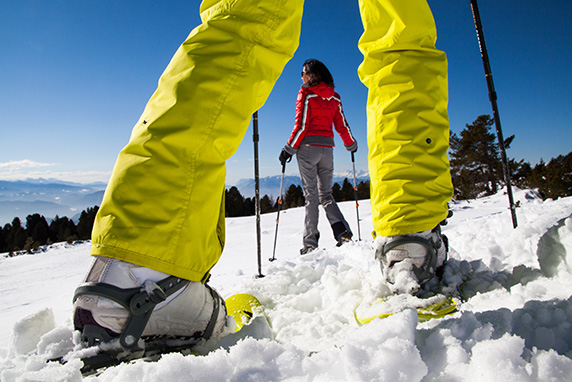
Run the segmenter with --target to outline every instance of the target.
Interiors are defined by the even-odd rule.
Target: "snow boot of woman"
[[[121,346],[128,349],[136,346],[140,339],[155,339],[159,338],[182,339],[190,343],[217,336],[223,332],[226,325],[226,308],[223,300],[214,289],[205,284],[181,279],[153,270],[119,260],[97,256],[84,282],[77,288],[74,298],[74,327],[83,332],[82,339],[90,346],[111,341],[119,337]]]

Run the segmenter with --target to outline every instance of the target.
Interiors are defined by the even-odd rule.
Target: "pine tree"
[[[488,115],[481,115],[471,124],[467,124],[465,129],[460,133],[460,137],[455,134],[451,134],[450,141],[450,162],[455,194],[458,199],[470,199],[482,195],[491,195],[498,191],[499,185],[503,183],[503,173],[500,152],[495,136],[489,131],[494,124],[494,120]],[[510,144],[514,138],[514,135],[504,140],[505,148],[509,148]]]
[[[265,194],[260,200],[260,207],[261,213],[266,213],[270,212],[275,211],[271,199],[268,195]]]
[[[7,239],[7,250],[11,252],[21,250],[24,248],[26,241],[27,236],[25,230],[22,226],[20,219],[17,217],[15,217],[12,222],[12,224],[8,226]]]
[[[80,240],[88,240],[91,238],[91,234],[93,227],[95,218],[99,209],[98,205],[88,209],[81,212],[77,227],[77,233]]]
[[[238,216],[251,216],[255,214],[255,202],[254,198],[248,198],[244,199],[244,201],[242,211],[240,215]]]
[[[342,185],[341,190],[343,196],[342,200],[344,201],[348,201],[353,200],[355,199],[353,187],[352,185],[347,178],[344,178]]]
[[[36,248],[42,245],[45,245],[49,237],[49,226],[44,216],[37,214],[29,215],[26,218],[26,224],[27,244],[24,249],[29,250]]]
[[[334,199],[336,202],[340,202],[343,201],[343,194],[341,190],[341,187],[337,182],[333,184],[332,189],[332,195]]]
[[[7,224],[4,228],[0,226],[0,253],[6,252],[7,250],[7,232],[6,230]]]
[[[301,186],[296,186],[292,184],[289,187],[284,197],[283,204],[283,208],[292,208],[302,206],[304,205],[305,200]]]
[[[524,162],[524,160],[517,162],[510,160],[509,163],[509,167],[511,170],[511,177],[513,184],[522,189],[524,188],[528,188],[527,184],[527,180],[532,174],[532,168],[529,162]]]
[[[61,218],[56,215],[55,219],[50,223],[49,230],[49,240],[53,243],[66,241],[68,242],[72,242],[79,239],[77,232],[76,226],[74,222],[66,217]]]
[[[366,199],[370,199],[370,182],[368,181],[362,181],[360,182],[359,182],[357,187],[358,199],[361,200]]]
[[[543,197],[555,199],[559,197],[572,196],[572,152],[564,156],[561,155],[552,159],[547,163],[541,160],[531,171],[531,173],[526,179],[525,185],[530,188],[537,188]]]
[[[244,206],[244,202],[245,202],[244,198],[236,187],[232,185],[231,189],[225,190],[225,217],[232,217],[243,216]]]

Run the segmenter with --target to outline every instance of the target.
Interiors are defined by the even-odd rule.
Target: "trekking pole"
[[[353,171],[354,189],[354,193],[356,204],[356,215],[357,219],[358,235],[358,240],[361,241],[360,225],[359,212],[359,204],[358,199],[357,184],[355,166],[355,151],[352,151],[351,154],[352,163]]]
[[[507,191],[512,218],[513,226],[515,229],[517,226],[516,207],[514,201],[512,192],[510,171],[508,163],[500,121],[499,113],[497,103],[497,95],[495,91],[490,64],[487,51],[479,12],[476,0],[471,0],[471,6],[479,44],[482,59],[489,93],[489,98],[492,106],[497,136],[502,163],[505,182],[507,187]]]
[[[259,140],[258,129],[258,111],[255,111],[253,115],[253,131],[254,153],[255,184],[255,204],[256,222],[257,244],[258,275],[255,277],[260,278],[265,276],[262,274],[261,247],[261,239],[260,216],[260,207],[259,184],[259,165],[258,144]]]
[[[275,234],[273,252],[272,258],[268,258],[271,262],[276,260],[275,255],[275,254],[277,239],[278,230],[279,218],[282,202],[282,193],[285,174],[286,161],[282,165],[282,173],[280,187],[280,193],[278,201],[277,214],[276,223]]]

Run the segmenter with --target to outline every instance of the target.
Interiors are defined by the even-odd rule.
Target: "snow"
[[[369,201],[359,201],[362,240],[336,247],[324,215],[320,216],[321,248],[304,257],[297,254],[301,245],[303,208],[281,211],[275,262],[271,262],[276,222],[276,213],[262,215],[262,278],[258,277],[255,217],[227,219],[227,247],[209,282],[224,298],[237,293],[251,293],[259,298],[272,325],[274,340],[253,324],[247,337],[204,355],[167,354],[156,362],[139,361],[109,368],[101,374],[84,377],[80,375],[81,361],[73,360],[64,365],[45,361],[49,356],[69,347],[75,334],[71,330],[71,301],[73,292],[90,265],[89,242],[74,245],[58,244],[39,254],[0,259],[0,381],[156,381],[160,380],[261,381],[568,381],[572,371],[572,197],[543,201],[531,190],[515,190],[519,227],[513,230],[506,194],[501,193],[491,197],[451,204],[454,215],[443,229],[451,244],[450,258],[444,277],[462,284],[464,298],[458,312],[445,318],[419,322],[415,310],[408,309],[384,319],[376,319],[362,326],[356,323],[354,313],[359,305],[389,293],[374,257],[370,233],[372,229]],[[339,204],[357,237],[355,203],[347,202]]]

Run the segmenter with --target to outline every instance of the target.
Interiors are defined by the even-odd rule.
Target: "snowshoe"
[[[365,324],[377,318],[385,318],[409,308],[417,309],[418,317],[420,322],[426,321],[437,318],[442,318],[458,311],[459,304],[458,300],[450,296],[439,295],[424,299],[408,294],[398,294],[381,298],[371,303],[365,303],[358,306],[354,311],[355,319],[360,325]]]
[[[161,337],[140,338],[135,345],[128,348],[124,347],[119,337],[93,343],[83,342],[80,350],[75,350],[63,357],[47,360],[65,363],[72,358],[79,358],[83,361],[84,365],[81,371],[84,376],[97,373],[109,367],[138,360],[151,362],[159,360],[163,354],[178,352],[185,354],[202,354],[206,351],[222,347],[228,347],[236,343],[239,339],[249,336],[257,338],[273,338],[270,323],[259,300],[255,296],[248,294],[237,294],[228,298],[224,303],[227,307],[227,314],[235,320],[234,333],[221,338],[218,342],[197,351],[199,345],[205,346],[202,338],[188,337],[170,338],[165,336]],[[86,330],[81,334],[85,342]],[[96,335],[101,335],[101,330],[96,330]],[[89,329],[86,335],[91,336]],[[90,289],[89,294],[94,292]],[[257,326],[251,329],[250,326]]]

